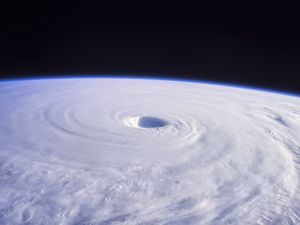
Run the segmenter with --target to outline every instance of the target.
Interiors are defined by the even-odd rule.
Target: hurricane
[[[212,83],[146,79],[112,78],[70,78],[66,79],[44,79],[4,81],[0,83],[0,224],[95,224],[99,225],[118,224],[148,225],[207,224],[300,224],[300,97],[271,91]]]

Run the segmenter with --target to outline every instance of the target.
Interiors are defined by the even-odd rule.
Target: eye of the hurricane
[[[170,123],[165,120],[155,117],[145,116],[141,116],[143,117],[133,117],[125,119],[124,121],[126,125],[131,127],[138,128],[150,129],[151,128],[158,128],[163,127],[169,125],[169,124]]]
[[[145,116],[147,117],[140,117],[138,121],[138,126],[142,128],[157,128],[162,127],[168,125],[168,122],[165,121],[161,119],[153,117],[149,117]]]

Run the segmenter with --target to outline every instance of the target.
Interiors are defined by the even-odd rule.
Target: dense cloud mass
[[[92,78],[86,79],[64,79],[0,82],[0,224],[135,224],[145,225],[158,224],[300,224],[299,166],[300,160],[300,98],[268,92],[240,88],[199,83],[153,80]]]

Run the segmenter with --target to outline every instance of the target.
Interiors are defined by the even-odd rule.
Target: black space
[[[107,7],[100,4],[70,3],[48,4],[44,3],[31,5],[27,3],[13,5],[4,10],[0,35],[0,75],[2,79],[8,79],[32,77],[65,76],[81,76],[85,74],[103,75],[110,74],[121,76],[149,76],[214,81],[253,86],[300,93],[300,34],[297,7],[293,6],[278,4],[253,5],[244,3],[239,6],[225,0],[222,4],[211,1],[213,3],[194,6],[170,5],[166,6],[158,5],[123,6]]]

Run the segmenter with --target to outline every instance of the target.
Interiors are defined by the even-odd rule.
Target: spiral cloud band
[[[61,79],[1,82],[0,88],[0,224],[141,224],[300,224],[300,169],[300,98],[281,94],[249,89],[200,83],[136,79],[90,78],[86,79]]]

